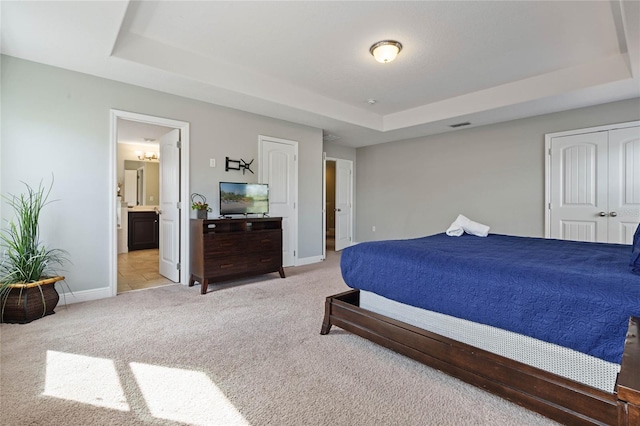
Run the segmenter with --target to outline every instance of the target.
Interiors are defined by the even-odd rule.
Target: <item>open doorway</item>
[[[327,253],[344,249],[352,244],[353,214],[353,161],[347,160],[325,157],[324,177],[325,221],[324,225],[325,233],[325,259]]]
[[[111,110],[112,167],[114,194],[113,247],[111,261],[112,277],[110,281],[111,292],[113,296],[123,292],[176,283],[187,283],[186,273],[180,265],[188,262],[186,251],[188,236],[186,232],[189,210],[181,207],[188,187],[188,123],[134,113]]]
[[[336,162],[332,160],[327,160],[325,170],[325,181],[326,186],[325,197],[325,210],[327,213],[325,216],[325,227],[326,231],[325,233],[326,251],[328,252],[335,251],[335,216],[334,212],[336,207],[335,203],[336,187]]]
[[[159,273],[159,241],[160,179],[160,170],[159,139],[174,129],[173,128],[117,118],[117,169],[116,173],[118,184],[117,205],[119,221],[117,227],[117,293],[156,287],[175,283]]]

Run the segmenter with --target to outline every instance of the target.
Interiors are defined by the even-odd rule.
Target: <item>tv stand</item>
[[[281,278],[286,278],[282,264],[282,218],[266,218],[227,218],[210,220],[202,219],[190,219],[191,240],[190,245],[190,276],[189,287],[193,286],[197,280],[201,285],[201,294],[206,294],[209,284],[243,278],[275,272],[279,272]]]

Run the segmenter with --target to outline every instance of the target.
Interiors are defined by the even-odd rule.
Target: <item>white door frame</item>
[[[327,230],[326,223],[327,218],[326,205],[326,171],[327,157],[326,152],[323,152],[322,184],[322,239],[323,243],[322,248],[322,260],[326,260],[326,234]]]
[[[187,122],[143,114],[111,109],[110,114],[110,135],[109,174],[110,189],[107,193],[110,212],[108,222],[111,232],[111,237],[109,247],[109,283],[111,296],[117,296],[117,216],[116,212],[117,182],[117,119],[121,119],[155,125],[180,129],[181,137],[180,180],[180,200],[181,205],[180,216],[180,256],[181,268],[179,276],[181,284],[185,285],[188,283],[189,247],[189,212],[185,198],[189,190],[189,158],[190,124]]]
[[[640,121],[633,121],[631,122],[626,122],[587,128],[551,133],[545,134],[545,202],[544,206],[545,214],[545,238],[551,238],[551,212],[549,207],[551,202],[551,145],[552,139],[558,137],[613,130],[640,126]]]
[[[334,157],[328,157],[324,151],[323,153],[323,167],[322,178],[323,190],[322,199],[323,223],[322,227],[323,231],[323,259],[326,259],[326,219],[327,215],[326,206],[326,165],[327,161],[332,161],[337,162],[338,160],[351,161],[352,165],[352,172],[353,172],[354,164],[352,160],[347,160]],[[353,202],[354,196],[353,173],[352,173],[349,184],[351,189],[350,194],[350,202],[351,206],[349,219],[350,225],[350,239],[352,244],[354,243],[353,234],[354,230],[353,225],[354,213]]]

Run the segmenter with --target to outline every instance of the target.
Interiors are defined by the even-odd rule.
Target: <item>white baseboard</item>
[[[111,290],[109,287],[104,287],[102,288],[79,291],[74,291],[73,293],[65,292],[67,293],[60,292],[60,297],[58,305],[64,305],[88,301],[102,299],[112,297]]]
[[[302,266],[311,264],[315,263],[319,263],[323,261],[323,257],[321,255],[319,256],[315,256],[303,258],[298,258],[296,261],[295,266]]]

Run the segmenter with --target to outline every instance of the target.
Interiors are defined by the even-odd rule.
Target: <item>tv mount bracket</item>
[[[244,176],[246,170],[254,174],[250,167],[254,160],[253,159],[247,163],[244,159],[236,160],[232,160],[227,157],[226,156],[225,171],[234,170],[242,170]]]

